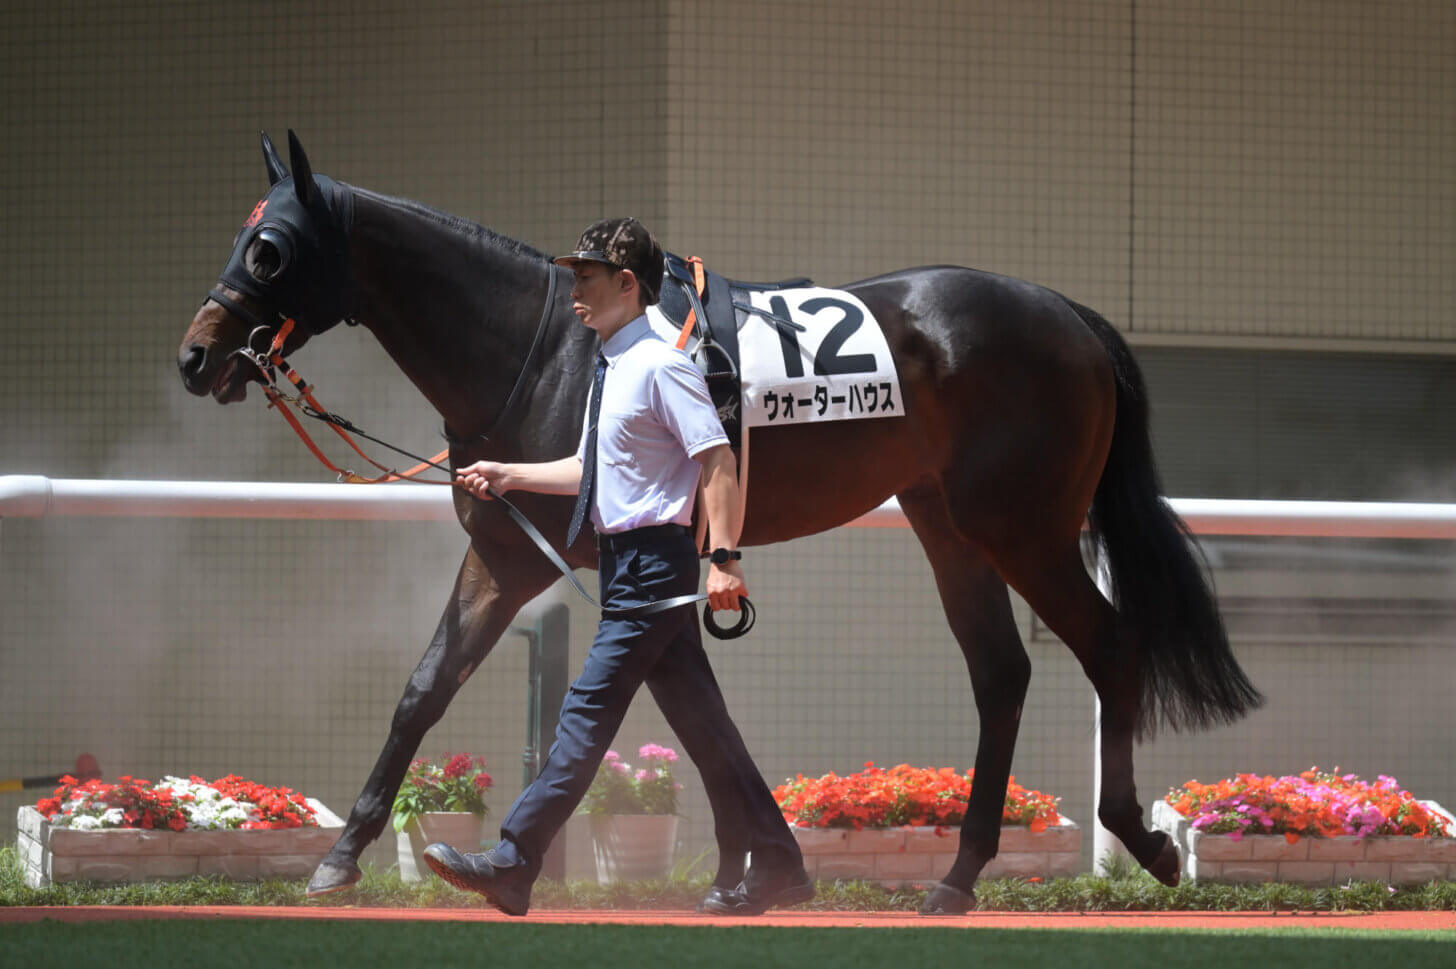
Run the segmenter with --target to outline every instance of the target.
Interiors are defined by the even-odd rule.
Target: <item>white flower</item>
[[[70,828],[77,830],[95,830],[102,827],[102,819],[89,815],[77,815],[70,819]]]

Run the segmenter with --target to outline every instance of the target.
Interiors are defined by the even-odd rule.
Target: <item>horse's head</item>
[[[235,240],[232,253],[217,282],[194,317],[180,345],[178,364],[185,387],[195,395],[210,393],[222,404],[244,399],[248,381],[261,377],[258,369],[240,350],[265,351],[285,318],[296,322],[284,348],[286,354],[350,315],[350,278],[346,241],[353,211],[350,190],[325,176],[313,174],[301,145],[292,130],[288,131],[292,174],[283,164],[266,133],[262,135],[263,152],[271,186],[269,194],[254,207]]]

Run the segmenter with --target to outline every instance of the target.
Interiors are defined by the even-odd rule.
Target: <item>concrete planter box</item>
[[[872,881],[889,888],[905,884],[930,884],[940,879],[953,864],[959,844],[959,827],[943,828],[940,835],[935,827],[904,827],[877,829],[808,828],[790,825],[804,857],[805,867],[813,878],[827,880],[839,879]],[[1071,877],[1081,872],[1081,831],[1078,825],[1063,816],[1059,824],[1037,834],[1022,826],[1002,827],[998,855],[982,870],[981,878],[1020,877]]]
[[[1183,856],[1183,876],[1191,880],[1230,883],[1278,882],[1311,885],[1343,884],[1349,881],[1382,881],[1388,884],[1423,884],[1431,881],[1456,879],[1456,838],[1439,839],[1381,835],[1366,837],[1302,837],[1291,845],[1282,834],[1245,835],[1236,841],[1225,834],[1210,834],[1192,829],[1191,823],[1162,799],[1153,804],[1152,819],[1154,827],[1171,835]],[[1451,819],[1451,813],[1432,801],[1421,801],[1427,809]]]
[[[671,874],[679,818],[674,815],[605,815],[591,817],[592,841],[598,884],[607,885],[622,881],[663,878]]]
[[[315,812],[319,827],[264,830],[169,831],[130,829],[80,831],[51,825],[32,805],[18,809],[18,846],[28,886],[38,888],[69,881],[137,882],[180,879],[197,875],[219,875],[234,880],[308,877],[342,831],[343,822],[317,800],[306,799]]]

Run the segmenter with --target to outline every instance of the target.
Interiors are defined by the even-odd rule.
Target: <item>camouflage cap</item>
[[[636,218],[602,219],[588,227],[581,236],[574,252],[554,260],[558,265],[568,266],[581,261],[601,262],[620,270],[631,270],[641,286],[648,306],[657,302],[664,271],[664,253],[650,233]]]

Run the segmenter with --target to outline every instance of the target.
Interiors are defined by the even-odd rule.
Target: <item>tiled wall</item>
[[[324,474],[256,398],[226,409],[185,394],[171,363],[186,323],[224,262],[234,232],[266,185],[256,132],[298,130],[317,172],[440,207],[555,252],[600,215],[636,213],[671,247],[742,279],[810,275],[829,285],[921,263],[960,263],[1034,279],[1098,308],[1141,342],[1370,339],[1386,351],[1455,338],[1456,179],[1455,12],[1449,4],[1081,2],[525,2],[249,4],[223,8],[190,0],[32,0],[11,6],[0,46],[0,164],[8,200],[0,246],[0,471],[66,477],[324,480]],[[0,776],[32,775],[67,767],[83,748],[109,773],[238,772],[301,788],[346,813],[375,758],[403,684],[429,637],[465,544],[453,525],[47,520],[0,524]],[[747,571],[762,619],[748,640],[709,647],[734,712],[767,778],[857,768],[865,761],[969,765],[978,731],[967,676],[938,609],[928,569],[908,531],[842,531],[750,553]],[[1240,648],[1275,705],[1233,731],[1151,746],[1141,756],[1144,800],[1192,772],[1299,769],[1317,760],[1400,777],[1450,804],[1456,784],[1437,724],[1451,664],[1441,649],[1267,648]],[[1059,793],[1078,821],[1090,819],[1091,692],[1065,648],[1029,640],[1035,671],[1014,771],[1024,783]],[[364,331],[338,327],[296,359],[324,401],[383,437],[435,449],[439,421]],[[507,637],[425,742],[425,751],[471,749],[492,762],[501,814],[520,787],[525,715],[523,640]],[[697,778],[685,772],[688,856],[707,848],[711,827]],[[646,699],[630,715],[618,748],[672,740]],[[590,639],[591,615],[573,605],[573,667]],[[0,795],[0,836],[9,837],[17,795]]]

